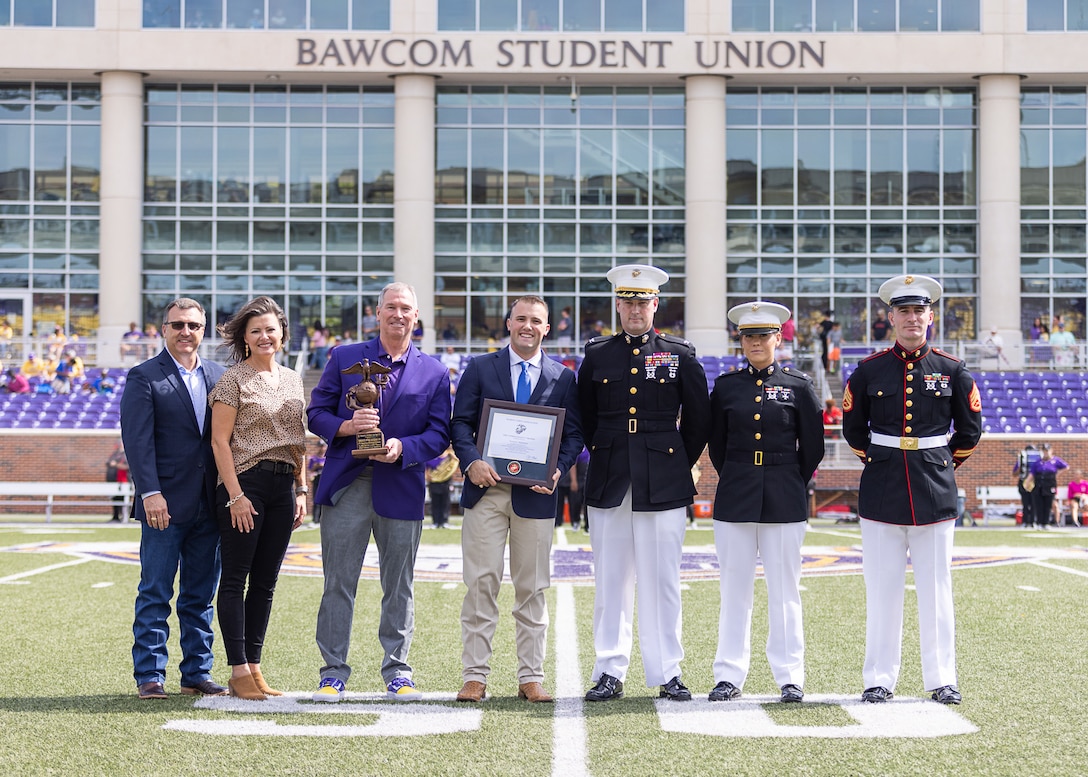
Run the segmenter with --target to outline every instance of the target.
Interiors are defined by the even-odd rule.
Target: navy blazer
[[[136,518],[142,522],[146,518],[141,494],[159,490],[167,502],[171,523],[182,524],[197,519],[202,497],[213,520],[217,471],[211,448],[211,411],[206,411],[204,433],[200,432],[191,398],[173,359],[164,348],[159,354],[129,370],[120,404],[122,438],[136,495]],[[204,379],[209,394],[225,371],[224,365],[202,358]]]
[[[423,521],[425,498],[425,463],[445,451],[449,443],[449,424],[451,404],[449,371],[435,359],[423,354],[413,344],[407,354],[405,366],[392,394],[384,397],[379,405],[380,427],[386,438],[398,438],[404,447],[401,459],[392,464],[353,458],[356,436],[335,436],[342,422],[354,415],[345,402],[346,391],[363,380],[359,374],[341,374],[342,370],[366,359],[378,361],[380,340],[376,338],[365,342],[343,345],[332,349],[318,385],[313,389],[307,413],[309,429],[328,443],[326,461],[314,500],[315,504],[332,505],[332,496],[352,483],[368,465],[374,467],[373,508],[381,517]]]
[[[514,401],[511,373],[510,347],[506,346],[498,352],[475,357],[468,364],[458,384],[451,429],[454,450],[464,473],[472,462],[482,458],[477,448],[476,441],[483,401],[487,399]],[[566,412],[557,465],[560,472],[566,472],[574,464],[584,445],[575,375],[573,371],[545,356],[541,361],[541,375],[530,399],[530,404],[565,408]],[[511,488],[511,499],[514,512],[521,517],[554,519],[557,507],[557,494],[539,494],[526,486],[516,485]],[[466,509],[473,507],[487,490],[475,485],[466,477],[462,488],[461,505]]]

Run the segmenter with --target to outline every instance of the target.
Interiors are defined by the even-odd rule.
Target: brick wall
[[[106,461],[120,438],[119,432],[77,431],[39,433],[22,430],[0,430],[4,454],[0,459],[0,481],[103,481]],[[968,510],[977,508],[976,487],[986,485],[1015,485],[1012,469],[1018,451],[1028,442],[1051,442],[1055,455],[1066,461],[1072,470],[1083,469],[1088,473],[1088,435],[1072,435],[1047,438],[1004,435],[984,437],[977,451],[957,473],[958,485],[966,490]],[[817,484],[820,489],[856,489],[861,470],[823,470],[818,473]],[[713,500],[717,478],[705,452],[700,464],[699,499]],[[1070,470],[1059,474],[1059,487],[1063,488],[1070,478]],[[311,448],[317,449],[317,438],[310,438]],[[99,512],[108,512],[108,508],[100,508]],[[0,511],[6,511],[0,501]]]

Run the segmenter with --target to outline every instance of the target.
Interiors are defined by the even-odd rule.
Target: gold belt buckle
[[[899,448],[902,450],[919,450],[919,438],[915,437],[901,437],[899,441]]]
[[[629,433],[637,433],[637,419],[633,418],[629,419],[628,429]]]
[[[754,451],[754,462],[753,462],[755,466],[763,466],[763,451]]]

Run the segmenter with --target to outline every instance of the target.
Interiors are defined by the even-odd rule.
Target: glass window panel
[[[379,30],[388,31],[391,25],[390,16],[390,4],[393,0],[353,0],[352,6],[353,16],[352,29],[359,30]]]
[[[612,169],[613,165],[612,132],[608,130],[586,130],[581,133],[580,152],[580,200],[583,205],[598,205],[611,204],[613,193]]]
[[[144,220],[143,224],[144,236],[143,245],[144,249],[172,249],[176,247],[175,230],[177,222],[169,221]]]
[[[867,159],[866,142],[866,133],[863,129],[849,130],[839,129],[834,134],[835,171],[834,169],[835,205],[861,205],[866,203],[866,163]]]
[[[71,198],[75,201],[91,202],[99,200],[100,176],[100,127],[96,125],[90,126],[72,125],[70,130],[71,134]]]
[[[359,134],[357,130],[330,128],[326,130],[326,167],[328,178],[326,197],[328,203],[359,203]]]
[[[472,173],[472,203],[477,204],[503,204],[504,186],[504,134],[503,130],[476,129],[471,135]]]
[[[223,23],[222,16],[223,12],[222,5],[222,0],[186,0],[184,5],[185,9],[185,28],[221,28]]]
[[[0,26],[8,26],[11,22],[11,13],[10,0],[0,0]]]
[[[333,29],[337,30],[348,29],[348,0],[310,0],[310,29]]]
[[[143,27],[148,28],[176,28],[180,27],[180,16],[181,4],[171,0],[146,0],[143,4]]]
[[[1086,138],[1085,129],[1081,127],[1076,129],[1053,129],[1052,171],[1053,179],[1053,205],[1085,205],[1085,144]]]
[[[64,248],[66,244],[66,225],[64,221],[52,219],[34,219],[33,224],[33,239],[35,248]],[[40,259],[36,258],[35,267],[39,266]]]
[[[315,128],[295,128],[290,130],[290,197],[292,203],[321,202],[323,186],[322,154],[323,135],[322,130]]]
[[[901,2],[899,12],[899,30],[904,31],[935,31],[938,26],[938,0],[909,0],[909,2]],[[971,0],[954,0],[958,3],[969,4]]]
[[[574,205],[576,197],[577,143],[574,131],[547,129],[543,131],[543,199],[546,204],[559,205]]]
[[[294,221],[289,224],[290,244],[289,249],[293,251],[320,250],[322,231],[320,224],[316,222],[300,221]]]
[[[56,26],[61,27],[94,27],[95,13],[94,0],[56,0]]]
[[[886,205],[903,205],[903,134],[901,130],[874,130],[871,134],[870,164],[871,168],[870,182],[871,204],[875,206]]]
[[[605,10],[604,31],[639,31],[643,30],[642,5],[642,0],[604,0]],[[572,3],[568,0],[566,6],[569,7]]]
[[[943,132],[944,174],[944,204],[948,206],[965,205],[974,205],[976,201],[975,146],[975,133],[974,129],[964,130],[947,129]]]
[[[912,129],[907,132],[907,159],[908,179],[907,205],[935,205],[939,203],[940,143],[940,131],[935,129]]]
[[[435,248],[439,251],[467,251],[467,225],[460,223],[452,223],[436,222],[435,227]]]
[[[866,239],[866,230],[864,226],[839,224],[834,227],[834,235],[835,239],[834,250],[840,253],[857,253],[864,252],[867,246]]]
[[[858,0],[857,4],[858,24],[858,31],[894,31],[896,27],[896,0]]]
[[[438,0],[438,29],[452,31],[475,30],[475,0]]]
[[[580,224],[580,244],[583,252],[590,253],[612,252],[612,224]]]
[[[1088,29],[1088,0],[1067,0],[1066,25],[1066,30],[1077,31],[1082,31]]]
[[[211,250],[212,246],[212,222],[194,221],[184,221],[180,223],[181,249]]]
[[[484,251],[504,251],[503,235],[504,231],[501,222],[473,222],[471,226],[471,243],[470,250],[475,252]]]
[[[517,0],[477,0],[479,8],[479,23],[477,29],[484,31],[513,31],[517,29]]]
[[[623,129],[616,132],[616,203],[622,205],[647,205],[651,200],[651,194],[648,190],[649,174],[649,155],[650,147],[648,130]]]
[[[373,222],[367,221],[362,223],[362,239],[364,251],[385,251],[392,250],[394,238],[394,227],[392,221]]]
[[[306,29],[306,0],[271,0],[270,4],[269,27],[287,29]]]
[[[261,250],[284,250],[286,238],[286,228],[284,222],[268,221],[254,221],[253,233],[254,247]]]
[[[96,220],[89,220],[79,219],[70,221],[70,246],[73,250],[84,249],[94,249],[98,248],[99,242],[99,222]]]
[[[0,124],[0,200],[30,200],[30,177],[26,162],[30,157],[30,126],[26,124]]]
[[[250,132],[248,127],[222,127],[217,130],[218,140],[217,194],[219,203],[240,203],[249,201]]]
[[[1053,229],[1054,239],[1054,252],[1059,253],[1083,253],[1087,250],[1085,241],[1086,229],[1084,224],[1075,225],[1067,224],[1056,224]]]
[[[756,130],[727,130],[727,205],[753,205],[758,204],[757,173],[759,169],[758,156],[758,135]]]
[[[181,202],[212,202],[213,158],[213,131],[211,127],[186,127],[181,134],[180,150],[181,156]]]
[[[1020,134],[1021,164],[1021,205],[1046,205],[1050,203],[1049,183],[1050,161],[1050,135],[1048,130],[1021,128]]]
[[[0,248],[6,249],[17,248],[29,249],[29,219],[0,219]],[[0,267],[7,267],[1,260]]]
[[[248,223],[218,221],[216,227],[217,238],[216,245],[218,250],[244,250],[249,248],[249,227]]]
[[[53,26],[53,9],[51,0],[14,0],[14,24],[18,26]]]
[[[543,246],[545,251],[556,252],[569,252],[575,250],[577,230],[575,224],[563,223],[547,223],[543,223]]]
[[[980,15],[979,0],[942,0],[941,9],[941,30],[946,31],[980,31]]]
[[[573,3],[568,0],[563,5],[563,29],[570,31],[601,31],[602,27],[601,16],[601,0],[577,0]]]
[[[761,199],[763,205],[785,204],[789,205],[794,203],[794,190],[793,179],[795,154],[794,147],[794,130],[763,130],[762,135],[762,144],[760,165],[761,175]]]
[[[392,128],[368,128],[363,130],[363,159],[362,172],[363,202],[371,204],[392,204],[395,181],[391,163],[394,157]]]
[[[1027,0],[1027,30],[1062,30],[1064,26],[1064,0]]]
[[[734,0],[732,7],[732,25],[734,31],[770,31],[770,3],[766,0]]]
[[[816,4],[816,31],[852,31],[854,27],[854,0],[818,0]]]
[[[523,251],[540,252],[540,228],[539,224],[533,223],[512,223],[507,226],[508,251]]]
[[[460,204],[467,203],[468,131],[461,129],[438,128],[436,148],[436,204]]]
[[[674,31],[679,32],[685,30],[684,19],[685,7],[684,0],[648,0],[646,7],[646,31],[651,32],[659,31],[668,32]]]
[[[798,204],[820,205],[829,204],[830,200],[830,132],[826,130],[802,130],[797,131],[797,172]]]
[[[35,199],[41,201],[68,199],[67,180],[68,156],[67,129],[62,125],[37,125],[34,129],[35,146],[33,159],[35,186]]]
[[[541,142],[539,130],[519,129],[511,129],[508,134],[508,170],[507,183],[508,187],[507,200],[511,205],[520,204],[538,204],[540,200],[540,146]]]
[[[264,0],[227,0],[226,12],[227,22],[227,27],[236,28],[263,29],[265,25],[264,10],[265,5]]]
[[[772,0],[773,10],[773,31],[792,32],[812,31],[813,27],[811,0]]]

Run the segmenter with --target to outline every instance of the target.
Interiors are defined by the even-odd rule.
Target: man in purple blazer
[[[307,413],[309,429],[329,443],[326,462],[314,500],[320,516],[324,590],[317,620],[316,639],[324,661],[319,689],[312,698],[319,702],[339,702],[352,669],[347,662],[358,580],[371,534],[379,551],[382,598],[379,637],[384,653],[381,671],[390,698],[403,701],[422,698],[412,680],[412,668],[407,662],[414,629],[413,574],[424,514],[426,462],[447,450],[451,409],[449,373],[438,361],[421,353],[410,340],[418,318],[418,305],[413,287],[396,281],[383,288],[378,300],[379,337],[365,342],[339,346],[332,350],[318,385],[314,388]],[[360,382],[359,375],[342,371],[363,360],[389,368],[388,381],[376,406],[350,409],[344,400],[347,390]],[[353,458],[357,434],[381,428],[388,452],[368,458]]]
[[[465,511],[462,527],[463,576],[467,588],[461,614],[463,648],[462,659],[464,684],[456,699],[476,703],[485,697],[494,634],[498,621],[498,596],[504,569],[504,551],[509,537],[510,573],[515,595],[518,697],[533,702],[551,702],[554,698],[542,688],[548,618],[545,592],[550,585],[550,559],[557,503],[555,488],[562,473],[571,468],[583,447],[578,397],[574,372],[545,356],[540,346],[549,329],[547,304],[542,298],[530,295],[515,300],[506,323],[510,333],[510,345],[496,352],[480,356],[470,361],[459,383],[451,430],[454,448],[465,474],[461,503]],[[566,408],[556,471],[547,473],[547,486],[503,483],[503,475],[517,472],[514,461],[500,472],[478,452],[476,439],[485,399]]]

